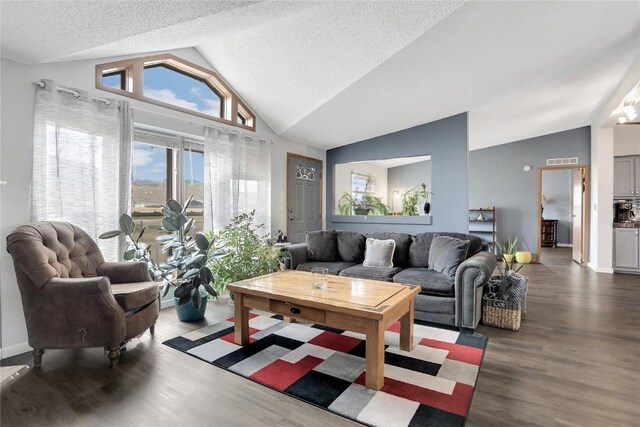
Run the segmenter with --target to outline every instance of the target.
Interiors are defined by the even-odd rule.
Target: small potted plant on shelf
[[[495,242],[501,255],[503,260],[507,263],[512,263],[516,253],[517,247],[518,238],[517,236],[513,238],[509,237],[504,245],[499,242]]]
[[[124,260],[135,260],[147,262],[150,275],[154,281],[160,282],[164,285],[163,296],[167,295],[171,286],[175,287],[174,294],[174,301],[178,317],[182,321],[193,321],[202,319],[205,313],[207,300],[209,294],[216,297],[217,293],[212,285],[214,281],[212,272],[206,265],[212,245],[211,241],[202,233],[190,234],[194,228],[195,223],[193,218],[189,219],[187,215],[187,210],[193,198],[191,196],[184,205],[172,199],[167,202],[167,206],[162,207],[162,226],[169,234],[157,237],[157,241],[162,244],[162,252],[168,254],[166,261],[159,264],[153,260],[150,254],[151,246],[140,241],[145,231],[144,226],[134,239],[135,224],[132,218],[126,214],[122,214],[119,221],[120,229],[104,233],[98,238],[106,239],[124,235],[127,239],[128,245],[124,254]]]
[[[426,184],[423,183],[402,194],[402,215],[412,216],[416,216],[420,215],[421,211],[429,215],[431,206],[428,199],[430,193],[426,188]],[[422,203],[422,209],[420,208]]]

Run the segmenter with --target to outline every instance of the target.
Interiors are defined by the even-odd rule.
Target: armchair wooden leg
[[[120,355],[120,350],[119,346],[114,346],[116,347],[111,347],[107,356],[110,362],[110,368],[112,368],[118,363],[118,359]]]
[[[34,349],[32,353],[34,362],[34,367],[39,368],[41,365],[42,356],[44,353],[44,349]]]
[[[150,326],[149,330],[151,335],[154,335],[155,331],[155,322],[154,324]]]

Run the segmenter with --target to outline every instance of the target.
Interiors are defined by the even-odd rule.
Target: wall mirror
[[[371,160],[336,164],[334,174],[334,215],[379,216],[426,216],[430,215],[431,185],[431,155],[418,156],[378,160]]]

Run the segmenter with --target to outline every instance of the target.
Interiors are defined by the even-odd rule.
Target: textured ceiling
[[[468,111],[470,115],[470,148],[480,148],[590,124],[592,117],[617,88],[640,54],[640,2],[415,2],[239,2],[205,1],[58,1],[1,3],[1,56],[27,64],[136,54],[194,46],[274,131],[283,136],[325,148],[333,147],[391,132]]]

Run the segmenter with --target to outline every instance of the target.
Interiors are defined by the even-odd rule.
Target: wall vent
[[[574,157],[570,158],[561,158],[547,159],[546,161],[546,165],[548,166],[552,166],[571,165],[578,164],[578,157]]]

